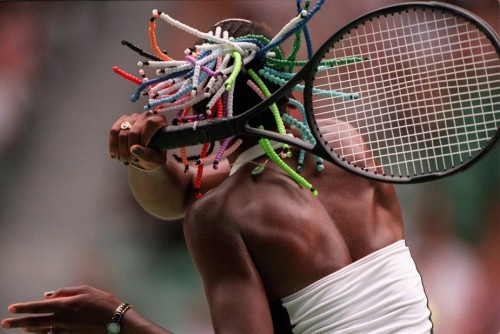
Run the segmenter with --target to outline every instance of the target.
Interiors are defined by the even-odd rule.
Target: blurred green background
[[[133,72],[139,56],[121,45],[123,39],[148,49],[148,22],[153,8],[165,11],[183,22],[202,30],[223,18],[238,17],[267,22],[275,33],[296,14],[295,0],[264,1],[136,1],[0,2],[0,318],[8,317],[7,306],[15,302],[42,298],[43,292],[65,286],[88,284],[111,292],[133,304],[141,312],[161,325],[179,333],[211,333],[210,320],[202,287],[185,247],[180,222],[162,222],[143,212],[132,199],[126,183],[126,168],[108,157],[107,139],[110,127],[119,116],[141,111],[141,105],[129,103],[134,86],[114,74],[112,68],[114,64]],[[438,334],[497,334],[500,330],[500,148],[465,173],[432,183],[398,187],[406,224],[406,238],[422,275],[429,298]],[[318,47],[330,34],[364,12],[402,0],[327,0],[323,8],[313,19],[310,26],[314,46]],[[158,39],[171,56],[180,56],[185,48],[196,39],[165,24],[158,24]],[[498,0],[457,0],[448,2],[467,8],[483,18],[498,32],[499,26]]]

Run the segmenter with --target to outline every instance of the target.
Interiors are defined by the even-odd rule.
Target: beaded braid
[[[187,172],[189,169],[189,163],[187,153],[187,149],[185,147],[181,147],[180,150],[182,162],[184,166],[184,173],[188,173]]]
[[[214,162],[214,166],[213,164],[214,169],[215,169],[219,168],[217,167],[218,163],[215,163],[215,161],[219,161],[235,152],[243,142],[243,140],[238,138],[230,147],[221,152],[221,150],[215,155],[210,155],[202,159],[201,158],[196,160],[195,165],[204,164],[211,163],[209,162]],[[226,139],[225,142],[227,141],[228,143],[234,140],[235,137],[231,137]]]
[[[311,191],[314,196],[317,196],[318,194],[317,190],[306,180],[285,163],[283,161],[279,156],[274,150],[268,139],[264,138],[259,140],[259,143],[266,153],[271,160],[275,163],[291,177],[295,181],[300,185],[307,189]]]
[[[308,58],[312,57],[312,45],[307,23],[323,5],[324,0],[318,0],[310,11],[310,0],[296,0],[297,15],[272,38],[266,36],[266,29],[249,21],[238,19],[229,19],[216,24],[213,30],[205,33],[176,20],[164,12],[153,10],[148,29],[149,40],[153,55],[128,42],[121,43],[148,60],[138,62],[140,78],[130,74],[115,66],[114,72],[138,86],[131,98],[132,103],[138,101],[141,96],[147,97],[148,101],[144,107],[147,111],[167,117],[171,113],[175,114],[171,121],[173,125],[212,118],[232,117],[246,108],[244,104],[252,103],[240,98],[242,87],[249,87],[248,92],[255,92],[254,100],[267,98],[275,88],[284,85],[294,74],[296,68],[304,66],[309,61],[296,59],[301,47],[302,35],[306,43]],[[215,143],[207,143],[203,145],[199,156],[187,156],[187,148],[180,148],[181,157],[174,155],[188,170],[190,161],[196,161],[197,169],[195,183],[197,197],[201,196],[201,181],[204,164],[212,162],[213,168],[217,168],[219,161],[236,150],[242,143],[241,139],[230,138],[223,140],[217,153],[211,156]],[[156,24],[158,19],[201,39],[200,43],[184,51],[184,59],[172,59],[158,45],[156,34]],[[286,134],[284,122],[296,127],[302,134],[302,141],[314,141],[308,129],[308,125],[303,115],[301,123],[287,114],[281,115],[277,105],[270,106],[271,114],[262,113],[262,117],[271,119],[280,134]],[[277,164],[298,183],[315,194],[317,193],[311,185],[283,162],[280,157],[271,147],[269,141],[262,139],[259,143],[271,160]],[[352,58],[326,59],[321,62],[318,71],[329,69],[348,63],[362,61],[358,56]],[[313,94],[351,99],[353,95],[332,91],[327,91],[314,88]],[[295,36],[291,53],[288,57],[284,56],[280,48],[281,43],[292,35]],[[157,77],[148,79],[143,71],[148,68],[155,69]],[[288,103],[304,112],[303,104],[290,98]],[[305,151],[299,152],[298,171],[303,167]],[[288,145],[283,145],[284,158],[292,155]],[[323,170],[322,160],[316,157],[318,171]],[[303,86],[298,85],[293,89],[303,91]]]
[[[125,40],[122,40],[122,45],[124,45],[128,47],[132,50],[136,52],[140,55],[148,59],[155,61],[161,61],[161,59],[160,58],[156,56],[146,52],[140,48],[133,44]]]
[[[312,135],[307,125],[306,121],[301,122],[286,113],[282,115],[283,120],[299,129],[302,134],[302,139],[309,142],[314,145],[316,142],[315,138]],[[303,167],[305,156],[305,150],[300,149],[297,169],[297,172],[301,172]],[[316,168],[319,173],[324,169],[323,160],[321,157],[315,156],[316,163],[317,167]],[[290,99],[290,103],[292,101],[298,102],[297,101]]]
[[[189,162],[191,161],[195,161],[195,162],[200,160],[200,155],[195,155],[191,156],[187,156],[188,166],[189,169]],[[208,155],[212,154],[213,151],[215,146],[214,143],[210,143],[210,146],[207,152],[207,156]],[[182,156],[180,156],[174,153],[173,155],[172,155],[177,162],[182,163]]]
[[[113,69],[114,72],[126,79],[132,82],[140,85],[142,82],[142,80],[124,71],[116,66],[114,66]]]
[[[271,94],[265,83],[262,80],[253,70],[254,69],[250,69],[249,68],[248,73],[250,76],[254,81],[262,92],[263,96],[267,98],[271,95]],[[278,132],[281,134],[286,134],[286,131],[283,123],[280,116],[279,110],[276,104],[277,103],[273,103],[270,108],[272,112],[276,122],[278,128]]]
[[[156,53],[157,57],[163,60],[171,60],[171,58],[161,51],[158,46],[156,40],[155,29],[156,31],[156,25],[155,21],[158,16],[157,17],[158,12],[153,11],[153,16],[150,20],[149,31],[150,43],[153,50]]]
[[[201,183],[203,172],[204,166],[205,165],[201,164],[197,166],[197,173],[194,184],[194,188],[196,193],[196,198],[201,198],[202,194],[201,191]],[[205,143],[204,145],[203,143],[202,149],[200,155],[200,159],[204,159],[207,155],[208,149],[210,145],[209,143]]]
[[[296,30],[300,29],[307,24],[307,23],[314,15],[318,11],[319,11],[325,0],[318,0],[315,6],[310,12],[303,16],[303,11],[301,11],[300,15],[303,19],[298,23],[297,23],[293,29],[291,29],[277,39],[270,43],[259,51],[260,56],[265,53],[269,50],[276,46],[281,44],[283,42],[293,34],[294,34]]]

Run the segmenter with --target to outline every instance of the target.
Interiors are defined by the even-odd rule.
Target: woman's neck
[[[249,138],[245,138],[242,143],[231,155],[227,156],[227,158],[230,164],[233,164],[240,155],[244,152],[253,147],[257,145],[259,145],[258,140],[258,139],[253,138],[247,139]]]

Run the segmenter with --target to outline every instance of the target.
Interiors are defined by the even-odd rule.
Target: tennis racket
[[[213,119],[163,128],[154,137],[151,146],[163,150],[215,141],[234,135],[250,135],[272,139],[304,149],[350,171],[369,178],[394,183],[411,183],[433,180],[462,170],[476,162],[493,148],[499,137],[500,115],[500,77],[499,38],[489,26],[478,17],[458,7],[437,2],[412,2],[383,8],[367,14],[353,21],[331,36],[297,74],[271,96],[243,114],[229,119]],[[304,82],[304,105],[310,130],[317,142],[313,145],[295,138],[249,126],[248,121],[288,94],[294,86]],[[358,59],[358,61],[326,68],[319,63],[326,59]],[[329,96],[319,93],[324,90],[338,92]]]

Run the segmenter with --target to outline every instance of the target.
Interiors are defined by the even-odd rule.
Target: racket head
[[[487,24],[473,14],[455,6],[434,2],[413,2],[383,8],[360,17],[337,32],[322,46],[307,66],[318,70],[313,77],[305,81],[304,102],[309,125],[317,140],[315,152],[339,166],[368,178],[394,183],[413,183],[434,180],[463,170],[477,161],[498,142],[500,121],[500,39]],[[325,69],[322,63],[328,59],[350,59],[350,63]],[[324,97],[318,90],[335,91],[346,95],[343,97]]]

